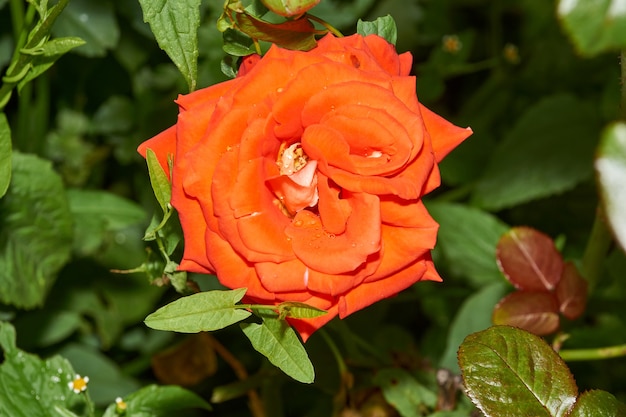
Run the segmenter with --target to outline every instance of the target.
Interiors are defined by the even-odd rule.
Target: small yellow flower
[[[120,396],[115,399],[116,407],[116,411],[119,413],[121,413],[125,411],[127,407],[127,405]]]
[[[462,43],[457,35],[445,35],[442,39],[442,46],[445,52],[454,54],[459,52],[462,48]]]
[[[73,381],[68,383],[68,387],[77,394],[83,392],[87,389],[87,385],[89,381],[89,377],[85,376],[86,377],[81,377],[81,375],[77,374],[76,375]]]

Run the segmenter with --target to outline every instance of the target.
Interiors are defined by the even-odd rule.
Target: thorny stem
[[[216,352],[232,369],[237,377],[242,381],[248,379],[248,373],[243,365],[234,355],[219,342],[216,338],[212,337],[212,345]],[[247,393],[249,401],[249,406],[253,417],[267,417],[261,399],[256,391],[251,389]]]

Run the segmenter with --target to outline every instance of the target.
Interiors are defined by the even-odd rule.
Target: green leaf
[[[437,400],[437,395],[428,389],[414,378],[410,373],[401,369],[391,369],[382,369],[378,371],[373,379],[373,383],[381,388],[385,400],[395,408],[399,412],[402,417],[418,417],[427,415],[427,409],[435,407]]]
[[[474,403],[487,417],[513,415],[562,417],[567,415],[574,404],[578,393],[574,379],[566,365],[556,352],[539,337],[519,329],[503,326],[496,326],[467,337],[459,349],[459,364],[461,369],[467,394]]]
[[[57,20],[53,28],[53,33],[59,37],[70,37],[83,39],[85,43],[74,51],[89,57],[93,57],[104,56],[109,49],[113,49],[118,43],[120,36],[120,32],[113,8],[109,2],[96,2],[88,0],[72,0]]]
[[[70,336],[72,333],[81,327],[82,321],[81,317],[78,313],[71,311],[47,310],[37,310],[25,315],[20,316],[14,323],[20,336],[20,346],[27,347],[47,347],[59,342]]]
[[[459,204],[433,202],[427,205],[429,211],[433,217],[440,225],[438,236],[438,249],[442,251],[455,273],[468,278],[470,282],[476,289],[493,282],[502,280],[502,276],[496,264],[495,249],[500,237],[509,229],[504,223],[494,216],[479,209]]]
[[[618,400],[611,394],[605,391],[599,390],[594,390],[590,391],[586,391],[580,395],[574,407],[568,417],[613,417],[626,415],[626,405]]]
[[[147,214],[141,206],[129,200],[106,191],[77,189],[72,189],[67,191],[69,204],[74,220],[74,248],[75,252],[84,256],[98,255],[111,232],[119,231],[147,220]]]
[[[239,56],[245,56],[256,53],[252,40],[250,37],[243,33],[233,29],[226,29],[223,33],[223,49],[227,54],[238,57]],[[236,71],[232,77],[236,76]]]
[[[293,318],[301,319],[306,318],[313,318],[322,316],[328,313],[327,311],[314,307],[304,303],[296,302],[283,302],[277,305],[277,310],[281,319],[288,317]]]
[[[363,36],[372,35],[376,35],[383,38],[392,45],[396,45],[397,37],[397,29],[396,24],[392,16],[388,15],[383,17],[379,17],[374,21],[370,22],[359,19],[357,23],[357,33]]]
[[[487,210],[498,210],[566,191],[592,176],[592,159],[599,122],[595,110],[589,104],[568,95],[558,95],[544,99],[529,109],[517,122],[506,137],[495,149],[482,177],[477,184],[473,196],[473,201]]]
[[[56,279],[57,272],[69,261],[72,243],[72,219],[65,191],[61,179],[53,170],[50,163],[35,156],[13,152],[13,170],[11,184],[6,195],[0,202],[0,283],[0,301],[23,308],[31,308],[42,304],[49,289]]]
[[[211,410],[211,406],[203,399],[193,392],[177,386],[165,386],[149,385],[136,392],[129,395],[122,399],[126,405],[125,415],[135,417],[167,417],[176,414],[180,415],[178,411],[192,408],[201,408],[207,410]],[[103,417],[116,417],[119,415],[116,411],[116,404],[111,404],[107,409]]]
[[[241,300],[246,292],[245,287],[236,290],[224,291],[206,291],[181,298],[157,310],[145,319],[145,324],[153,329],[174,331],[184,333],[196,333],[202,331],[214,331],[238,322],[250,316],[251,312],[239,308],[235,308],[235,304]]]
[[[263,319],[262,324],[250,323],[245,323],[241,324],[242,330],[251,342],[255,350],[267,357],[269,361],[295,380],[304,383],[313,383],[315,376],[314,369],[305,349],[294,331],[285,320],[281,320],[267,317]]]
[[[169,210],[169,206],[171,198],[171,184],[167,175],[160,164],[153,150],[151,149],[147,149],[146,156],[150,180],[155,196],[165,214]]]
[[[626,47],[626,11],[622,0],[559,0],[558,15],[563,26],[581,54],[589,56],[612,50],[616,50]]]
[[[62,38],[58,38],[47,42],[40,48],[36,48],[37,54],[32,61],[32,67],[26,75],[18,84],[18,92],[27,83],[36,78],[47,70],[62,56],[66,53],[75,48],[85,44],[85,41],[76,37],[66,37]]]
[[[200,23],[200,0],[139,0],[144,16],[144,21],[148,23],[161,49],[165,51],[184,77],[189,87],[190,92],[195,90],[197,81],[198,37],[198,30]]]
[[[456,373],[459,372],[457,357],[457,352],[460,345],[469,334],[483,330],[487,328],[492,324],[491,320],[494,307],[507,291],[507,285],[503,282],[495,282],[483,288],[466,299],[460,307],[453,320],[448,333],[445,351],[440,362],[439,366],[450,370]]]
[[[10,126],[3,111],[0,115],[0,198],[6,194],[11,178],[11,161],[12,147]]]
[[[107,191],[76,189],[69,189],[67,193],[70,208],[74,216],[96,218],[105,223],[110,230],[114,230],[126,227],[146,220],[147,216],[146,212],[141,206],[134,202]]]
[[[618,242],[626,251],[626,188],[623,184],[626,184],[626,123],[620,122],[611,125],[604,131],[598,151],[595,163],[603,206],[610,226]]]
[[[4,352],[2,365],[0,365],[0,415],[15,417],[53,417],[79,415],[83,416],[87,415],[87,410],[93,407],[87,393],[75,394],[68,386],[74,379],[75,373],[69,362],[60,356],[54,356],[44,361],[35,356],[22,351],[16,348],[15,339],[15,329],[8,323],[0,321],[0,346]]]

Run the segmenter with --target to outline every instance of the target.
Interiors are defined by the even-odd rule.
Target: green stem
[[[559,353],[563,360],[568,361],[575,361],[598,360],[620,357],[626,356],[626,344],[613,346],[600,348],[582,349],[561,350]]]
[[[346,364],[341,353],[336,344],[332,339],[326,330],[322,328],[318,331],[327,344],[337,362],[339,372],[342,376],[348,372],[348,369]]]
[[[602,274],[604,261],[612,243],[612,235],[606,223],[602,209],[600,207],[596,210],[596,214],[590,235],[582,259],[581,273],[588,283],[590,292],[595,288]]]
[[[306,13],[306,17],[309,19],[319,23],[329,31],[335,35],[337,37],[343,37],[344,35],[337,29],[327,22],[315,16]]]
[[[24,13],[25,13],[23,0],[10,0],[10,8],[14,39],[19,39],[21,33],[24,26]]]
[[[621,90],[620,115],[622,120],[626,120],[626,50],[622,50],[620,55],[621,83]]]

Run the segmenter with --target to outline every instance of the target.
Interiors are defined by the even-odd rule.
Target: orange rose
[[[289,319],[304,339],[334,316],[344,317],[375,302],[395,294],[421,280],[440,280],[429,254],[435,244],[438,224],[431,218],[420,199],[441,183],[437,163],[472,132],[455,126],[422,106],[417,100],[415,78],[409,75],[413,58],[407,53],[398,55],[392,45],[376,35],[336,38],[327,34],[311,52],[286,50],[273,46],[262,59],[250,57],[245,60],[237,78],[178,98],[180,110],[177,124],[139,146],[142,156],[151,147],[167,171],[167,154],[174,154],[172,204],[178,212],[186,240],[181,269],[201,273],[215,273],[222,284],[231,288],[247,287],[247,301],[256,303],[303,302],[330,312],[316,319]]]

